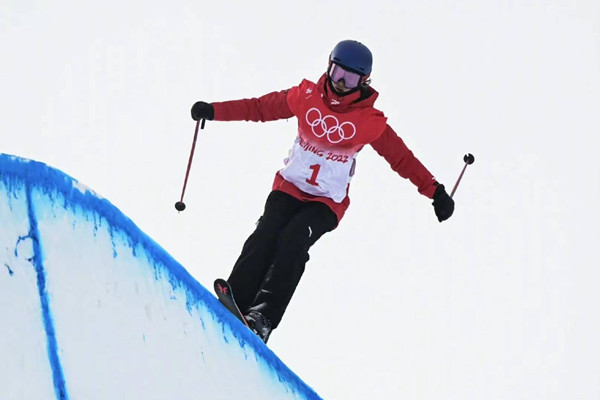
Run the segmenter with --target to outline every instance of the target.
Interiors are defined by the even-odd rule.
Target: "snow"
[[[0,261],[4,268],[0,273],[1,319],[5,328],[0,333],[0,352],[3,356],[0,390],[2,400],[68,398],[103,399],[112,398],[135,399],[232,399],[318,399],[317,395],[280,361],[256,336],[230,315],[206,289],[193,279],[181,265],[142,232],[114,206],[60,172],[44,165],[0,154],[0,169],[4,172],[0,181],[0,216],[3,222],[0,241],[5,250]]]

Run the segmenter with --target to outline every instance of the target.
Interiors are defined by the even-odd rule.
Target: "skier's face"
[[[335,90],[339,93],[344,93],[348,92],[353,89],[351,88],[347,88],[343,79],[337,82],[331,81],[331,83]]]
[[[329,70],[329,77],[334,88],[334,89],[340,93],[344,93],[356,88],[360,83],[362,76],[359,74],[352,71],[347,70],[341,66],[334,63],[331,63]]]

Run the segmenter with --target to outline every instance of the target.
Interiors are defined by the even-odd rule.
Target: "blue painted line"
[[[49,304],[48,293],[46,289],[46,276],[43,261],[43,254],[39,239],[39,233],[36,216],[33,210],[31,194],[31,188],[29,185],[26,190],[27,196],[28,217],[30,224],[30,230],[29,235],[32,239],[33,245],[33,254],[32,262],[36,270],[38,290],[42,312],[42,317],[47,339],[47,350],[53,377],[53,381],[55,393],[58,400],[68,400],[64,376],[58,353],[58,348],[52,315]]]
[[[14,275],[14,271],[11,269],[9,265],[5,263],[6,264],[4,264],[8,271],[9,275],[9,276],[13,276]]]

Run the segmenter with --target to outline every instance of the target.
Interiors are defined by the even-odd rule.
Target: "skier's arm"
[[[397,172],[402,177],[408,179],[418,188],[418,192],[431,199],[433,196],[438,184],[434,177],[414,155],[411,150],[407,147],[403,141],[389,125],[387,125],[382,135],[377,139],[370,143],[374,150],[388,162],[393,170]]]
[[[248,121],[263,122],[289,118],[294,115],[287,104],[286,98],[288,90],[274,92],[255,98],[212,103],[214,110],[214,120],[221,121]]]

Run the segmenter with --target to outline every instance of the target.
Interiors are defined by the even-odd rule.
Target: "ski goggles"
[[[337,64],[332,63],[330,68],[329,75],[332,81],[336,83],[343,79],[346,87],[350,89],[355,88],[359,85],[363,76],[355,72],[349,71],[345,69],[341,66]]]

